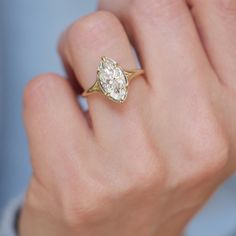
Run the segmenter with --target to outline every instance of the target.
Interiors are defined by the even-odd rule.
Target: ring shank
[[[82,96],[87,96],[93,93],[100,92],[101,92],[101,88],[100,87],[99,82],[97,79],[93,86],[89,88],[89,89],[84,91],[81,95]]]
[[[144,70],[140,69],[136,69],[132,70],[125,70],[125,74],[127,78],[129,83],[135,78],[139,76],[144,74]]]

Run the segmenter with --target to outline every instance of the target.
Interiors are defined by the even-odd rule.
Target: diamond
[[[128,84],[128,81],[123,69],[113,60],[107,57],[102,57],[100,64],[98,68],[98,77],[99,83],[105,95],[106,95],[113,100],[117,102],[124,102],[127,96],[128,92],[127,88]]]

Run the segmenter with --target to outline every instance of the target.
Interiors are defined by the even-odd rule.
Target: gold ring
[[[128,86],[131,81],[132,80],[138,76],[143,75],[144,71],[140,69],[129,70],[125,70],[114,60],[110,58],[104,56],[100,58],[102,59],[101,60],[97,70],[97,77],[96,81],[93,85],[92,87],[82,93],[82,96],[87,96],[94,93],[100,93],[104,95],[106,97],[114,102],[118,103],[122,103],[126,100],[128,93]]]

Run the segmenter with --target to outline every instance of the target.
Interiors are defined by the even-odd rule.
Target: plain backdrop
[[[0,216],[10,200],[26,190],[30,174],[29,156],[27,146],[27,142],[23,127],[21,112],[22,106],[22,95],[24,86],[32,77],[41,73],[51,71],[63,74],[62,66],[56,51],[57,42],[60,35],[69,24],[80,17],[96,9],[96,0],[40,0],[36,1],[32,0],[0,0]],[[236,236],[236,180],[232,178],[220,189],[210,201],[207,206],[194,220],[188,228],[187,235],[192,236]]]

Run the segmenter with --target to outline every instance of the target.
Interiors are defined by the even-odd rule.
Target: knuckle
[[[137,183],[141,190],[145,189],[143,190],[149,189],[153,190],[153,187],[157,188],[158,187],[162,186],[165,181],[165,173],[163,165],[159,162],[157,163],[151,163],[147,165],[144,164],[141,170],[137,172]]]
[[[97,45],[98,45],[102,46],[105,41],[107,44],[107,40],[110,35],[115,31],[120,24],[119,20],[111,13],[104,11],[98,11],[82,18],[70,26],[70,27],[67,32],[67,37],[70,44],[73,45],[77,42],[76,47],[84,48],[84,47],[88,48],[95,47],[96,49]]]
[[[52,86],[57,81],[62,79],[54,73],[48,73],[46,74],[40,75],[29,81],[24,90],[23,102],[24,106],[25,106],[30,103],[34,103],[35,99],[37,100],[41,97],[42,97],[44,92]]]
[[[201,144],[199,144],[193,148],[193,152],[191,159],[193,161],[194,165],[191,172],[190,177],[188,175],[188,181],[194,182],[194,180],[199,181],[203,181],[208,180],[215,176],[216,174],[221,172],[225,167],[227,163],[228,159],[228,154],[229,148],[228,143],[224,136],[221,135],[217,133],[214,133],[206,138],[205,136]]]
[[[155,157],[155,158],[147,160],[141,160],[139,164],[137,163],[133,166],[133,170],[130,174],[131,178],[129,178],[129,182],[127,186],[123,191],[124,195],[129,195],[137,193],[140,194],[144,193],[148,193],[156,191],[157,189],[161,190],[163,186],[165,181],[165,174],[166,172],[163,163]]]
[[[223,128],[216,118],[211,109],[207,106],[203,108],[200,113],[198,110],[197,117],[197,122],[190,120],[190,124],[187,126],[192,128],[190,129],[186,129],[182,134],[182,143],[180,151],[181,160],[180,158],[179,162],[180,164],[172,166],[173,169],[169,172],[169,181],[168,185],[172,188],[179,187],[190,187],[201,184],[208,183],[219,174],[222,174],[225,169],[229,159],[229,150],[230,144],[227,135],[224,131]]]
[[[215,174],[220,173],[224,168],[226,164],[227,160],[227,152],[228,152],[226,148],[221,149],[220,147],[220,150],[218,145],[214,151],[208,152],[208,155],[205,156],[209,158],[204,158],[202,162],[202,163],[199,164],[199,168],[197,168],[197,172],[196,176],[200,179],[204,179],[202,180],[209,179],[215,176]]]
[[[184,1],[182,0],[162,0],[158,1],[154,0],[149,0],[145,1],[139,0],[132,0],[132,8],[130,8],[129,13],[131,17],[135,17],[136,21],[140,16],[142,21],[145,17],[145,20],[158,21],[160,17],[165,18],[169,19],[167,20],[173,19],[180,15],[182,13]]]

